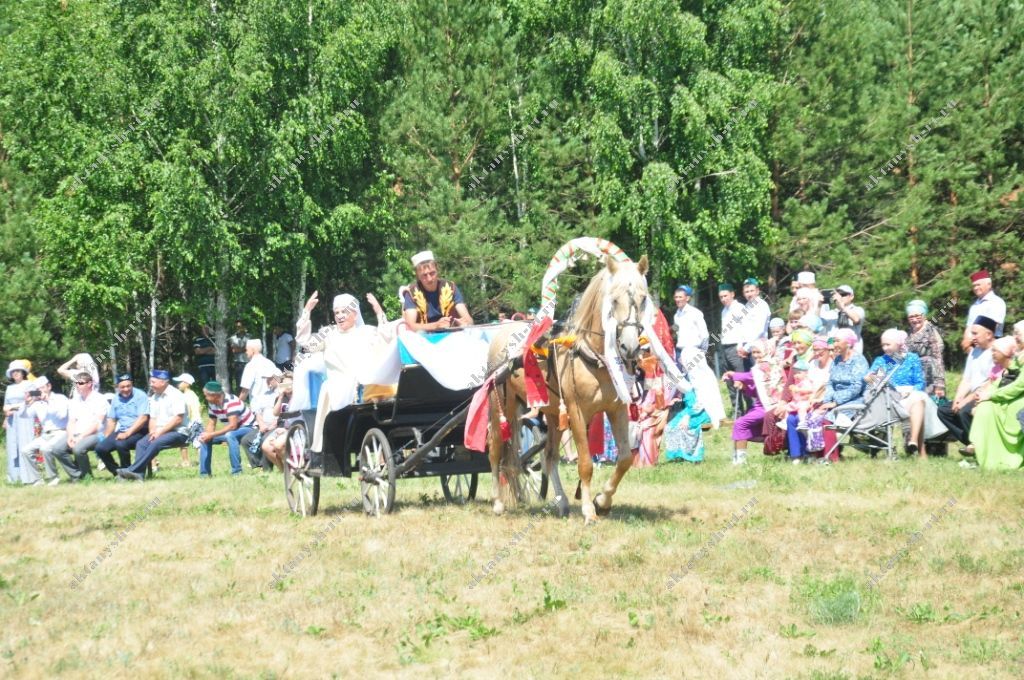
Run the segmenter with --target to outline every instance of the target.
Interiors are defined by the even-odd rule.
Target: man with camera
[[[44,376],[35,379],[31,389],[26,393],[26,408],[20,417],[39,420],[41,432],[28,446],[30,457],[38,452],[43,454],[46,467],[45,476],[53,484],[59,479],[53,461],[53,450],[65,448],[67,438],[68,406],[69,400],[61,393],[53,393],[49,380]],[[37,476],[34,480],[26,483],[41,484]]]
[[[843,284],[834,289],[822,289],[822,297],[825,304],[821,308],[820,317],[827,333],[840,328],[849,328],[857,335],[857,342],[853,349],[855,353],[863,354],[862,330],[865,317],[865,312],[863,308],[853,304],[854,290],[848,285]]]

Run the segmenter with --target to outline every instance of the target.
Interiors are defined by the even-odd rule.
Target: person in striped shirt
[[[212,475],[211,462],[213,445],[219,443],[227,443],[228,447],[232,475],[241,474],[240,440],[255,429],[256,418],[250,409],[237,397],[226,392],[218,381],[210,381],[205,384],[203,391],[208,407],[209,418],[204,432],[198,436],[200,465],[199,470],[200,477]]]

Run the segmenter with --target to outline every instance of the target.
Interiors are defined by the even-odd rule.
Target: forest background
[[[412,280],[410,254],[433,248],[444,276],[458,282],[478,323],[538,304],[541,275],[555,249],[575,236],[606,236],[635,257],[650,255],[652,291],[667,310],[676,284],[690,283],[713,331],[718,325],[717,283],[757,276],[777,312],[788,302],[788,283],[799,270],[815,270],[821,288],[850,283],[868,314],[866,338],[903,321],[903,304],[913,297],[927,300],[953,354],[970,298],[968,273],[987,266],[1009,307],[1008,323],[1021,318],[1024,133],[1024,3],[971,0],[710,0],[473,0],[17,0],[0,6],[0,358],[30,357],[41,373],[81,350],[110,357],[105,368],[140,372],[154,364],[191,370],[191,340],[207,322],[218,350],[218,375],[226,375],[226,339],[237,317],[265,339],[274,322],[291,327],[304,299],[314,288],[327,300],[337,292],[376,293],[392,316],[398,313],[397,287]],[[326,301],[315,320],[327,322]]]

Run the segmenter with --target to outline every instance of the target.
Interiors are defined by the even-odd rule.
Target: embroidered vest
[[[455,289],[453,283],[443,280],[438,280],[438,303],[441,313],[441,318],[450,316],[454,316],[455,308],[454,297]],[[431,322],[428,318],[428,304],[425,293],[420,287],[418,280],[409,287],[412,299],[417,311],[417,320],[420,324]]]

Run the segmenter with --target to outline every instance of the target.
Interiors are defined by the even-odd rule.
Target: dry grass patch
[[[496,519],[484,498],[463,507],[444,505],[437,480],[400,481],[397,513],[375,522],[355,511],[358,489],[352,480],[324,479],[320,516],[303,521],[287,514],[279,475],[200,480],[184,470],[168,470],[146,484],[116,484],[106,479],[54,488],[2,488],[0,580],[0,661],[8,677],[474,677],[752,677],[775,678],[1020,677],[1024,670],[1021,498],[1024,476],[960,470],[954,459],[890,464],[857,457],[837,467],[791,466],[782,461],[756,458],[742,469],[729,466],[724,434],[715,434],[703,466],[667,465],[631,473],[622,486],[611,518],[584,528],[576,505],[570,521],[557,520],[533,505]],[[70,584],[99,554],[104,556],[75,589]],[[941,520],[925,525],[952,497],[956,501]],[[576,476],[564,471],[570,490]]]

